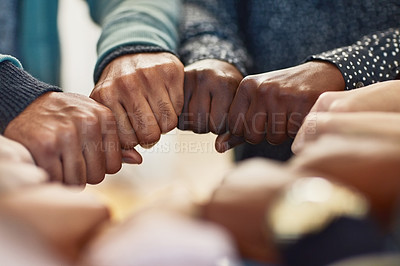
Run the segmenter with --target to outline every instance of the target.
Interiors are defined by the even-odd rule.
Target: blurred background
[[[93,186],[87,186],[87,189],[92,190],[105,200],[111,207],[114,218],[119,219],[123,218],[158,196],[179,186],[183,186],[198,201],[206,200],[210,193],[211,188],[219,183],[221,179],[233,165],[233,152],[222,154],[216,152],[214,146],[215,135],[211,134],[198,135],[188,132],[175,130],[161,137],[160,142],[150,149],[137,148],[143,157],[143,163],[139,165],[124,165],[120,172],[114,175],[109,175],[101,184]],[[62,49],[62,86],[65,91],[89,95],[93,87],[93,71],[96,60],[96,43],[100,33],[100,28],[91,21],[86,1],[80,0],[60,0],[59,13],[59,26]]]

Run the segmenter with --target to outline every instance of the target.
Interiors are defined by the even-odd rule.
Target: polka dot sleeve
[[[348,90],[372,84],[377,82],[395,79],[400,74],[400,29],[392,29],[382,32],[380,32],[365,36],[355,44],[348,46],[339,48],[316,55],[310,56],[306,61],[319,60],[327,61],[336,65],[341,71],[346,83],[346,89]]]

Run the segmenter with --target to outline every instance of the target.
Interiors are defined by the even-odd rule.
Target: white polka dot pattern
[[[332,62],[339,68],[342,73],[346,83],[346,89],[353,89],[372,84],[377,82],[394,79],[400,74],[400,29],[391,29],[385,31],[372,34],[364,37],[356,43],[350,46],[343,47],[312,56],[307,60],[322,60]]]

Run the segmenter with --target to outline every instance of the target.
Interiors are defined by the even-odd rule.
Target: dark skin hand
[[[119,138],[123,149],[130,150],[138,144],[145,147],[153,145],[159,140],[162,133],[166,133],[176,127],[178,122],[178,116],[181,112],[183,104],[183,84],[184,76],[183,65],[177,57],[169,53],[141,53],[139,54],[131,54],[122,56],[115,59],[105,68],[90,97],[111,109],[117,121]]]
[[[216,147],[218,151],[223,152],[238,145],[244,141],[254,144],[256,144],[266,140],[272,144],[279,144],[285,141],[289,137],[293,138],[296,134],[304,118],[308,113],[320,94],[326,91],[340,91],[345,89],[345,83],[341,73],[337,67],[330,63],[317,61],[313,61],[289,68],[255,75],[247,76],[240,84],[230,109],[228,122],[230,134],[228,133],[219,137],[216,142]]]
[[[206,133],[211,132],[217,134],[221,134],[227,131],[227,122],[228,112],[237,88],[243,77],[236,67],[229,63],[223,61],[211,59],[202,60],[185,67],[184,95],[185,99],[182,113],[179,119],[179,129],[186,130],[190,130],[196,133]]]
[[[51,180],[73,185],[95,184],[101,182],[104,178],[106,173],[111,174],[116,173],[121,167],[121,151],[117,133],[116,123],[113,114],[109,109],[82,95],[68,93],[48,92],[41,96],[33,102],[7,126],[4,135],[24,145],[32,155],[37,165],[47,171]],[[133,150],[123,155],[133,161],[140,161],[140,156]]]

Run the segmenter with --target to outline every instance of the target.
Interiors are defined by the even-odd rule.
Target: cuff
[[[94,75],[94,83],[96,84],[100,78],[100,77],[102,73],[105,68],[110,62],[118,57],[129,54],[146,53],[167,52],[173,54],[174,54],[172,51],[158,46],[146,45],[125,45],[127,46],[122,46],[115,49],[98,60],[95,68]]]
[[[9,61],[4,61],[0,63],[0,133],[3,133],[9,123],[24,110],[27,106],[44,93],[52,91],[60,92],[62,90],[55,86],[44,83],[36,79],[25,71],[19,68]]]

